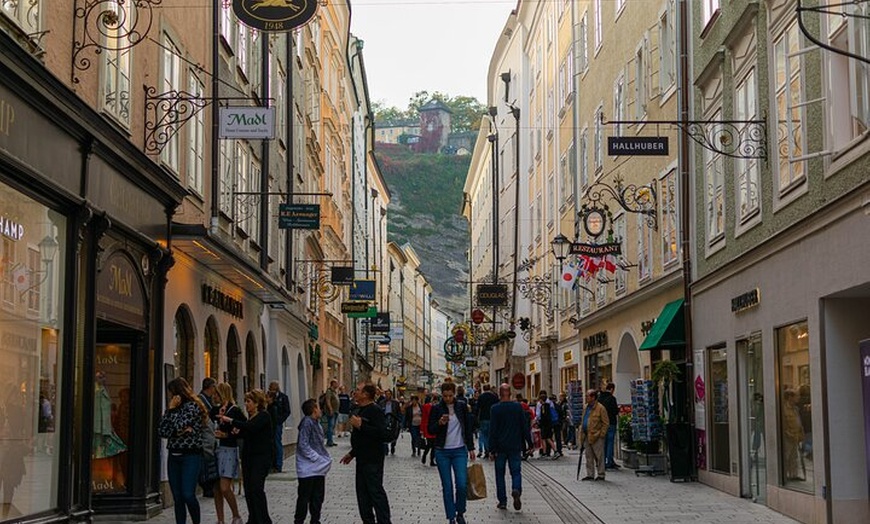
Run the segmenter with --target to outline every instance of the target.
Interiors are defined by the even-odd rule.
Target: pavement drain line
[[[531,462],[523,463],[524,476],[528,476],[540,493],[542,497],[563,522],[583,524],[604,524],[604,522],[579,499],[559,482],[545,473]]]

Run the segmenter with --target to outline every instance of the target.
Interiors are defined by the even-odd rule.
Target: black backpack
[[[401,424],[397,413],[389,413],[385,414],[386,424],[386,429],[384,441],[386,443],[391,443],[395,441],[399,438],[401,430]]]

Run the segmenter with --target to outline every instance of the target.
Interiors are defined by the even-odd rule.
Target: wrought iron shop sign
[[[354,313],[367,313],[371,305],[367,302],[347,301],[341,303],[341,313],[345,314]]]
[[[507,286],[502,284],[482,284],[477,286],[477,304],[481,306],[506,306],[508,302],[508,293]]]
[[[669,156],[669,143],[667,137],[628,137],[619,136],[615,137],[608,137],[608,156]]]
[[[731,299],[731,309],[733,313],[737,313],[759,305],[760,301],[760,292],[758,288],[742,294]]]
[[[320,228],[320,204],[280,204],[279,209],[279,229],[308,229],[315,230]]]
[[[370,332],[375,333],[390,333],[390,312],[378,312],[375,318],[372,319],[369,324]]]
[[[615,242],[613,243],[592,244],[586,243],[572,243],[569,252],[574,255],[583,255],[593,257],[602,257],[608,255],[621,255],[621,243]]]
[[[242,23],[256,30],[267,32],[287,32],[306,23],[312,19],[318,7],[318,0],[233,0],[233,10],[235,14]]]
[[[275,135],[275,107],[221,107],[219,118],[219,137],[223,139],[239,139],[264,140],[273,139]]]
[[[354,300],[371,301],[375,300],[376,288],[376,280],[356,280],[350,285],[349,296],[350,300]]]
[[[331,283],[338,285],[349,285],[353,283],[355,271],[353,267],[335,266],[331,268]]]

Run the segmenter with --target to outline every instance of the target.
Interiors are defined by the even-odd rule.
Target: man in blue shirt
[[[488,445],[490,456],[495,457],[496,485],[497,489],[498,509],[507,509],[507,500],[505,480],[505,464],[508,464],[512,480],[512,490],[513,506],[515,510],[520,510],[522,506],[520,497],[522,492],[521,466],[522,460],[521,455],[524,441],[531,449],[532,443],[529,421],[521,405],[511,399],[511,385],[502,383],[499,388],[499,396],[500,402],[492,406],[490,413],[490,432]]]

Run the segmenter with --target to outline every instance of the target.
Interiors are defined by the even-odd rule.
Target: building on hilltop
[[[451,116],[452,112],[449,107],[442,102],[437,100],[431,100],[419,109],[420,117],[420,139],[414,146],[414,151],[420,153],[435,153],[440,151],[444,147],[448,145],[448,140],[451,129]]]

